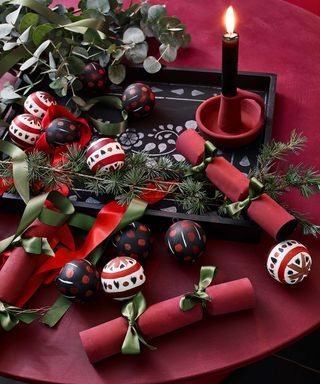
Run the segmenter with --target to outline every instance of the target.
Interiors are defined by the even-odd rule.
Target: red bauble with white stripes
[[[25,112],[29,113],[41,119],[43,118],[46,112],[50,106],[54,105],[58,104],[57,103],[53,96],[46,92],[41,91],[37,91],[30,94],[25,101],[24,106]]]
[[[109,261],[105,266],[101,274],[101,279],[103,290],[116,300],[126,300],[131,298],[138,292],[139,292],[146,279],[144,274],[144,270],[138,261],[129,257],[122,256],[124,257],[117,257]]]
[[[93,141],[89,146],[86,152],[87,163],[90,169],[95,172],[99,169],[104,172],[119,170],[124,165],[125,157],[125,153],[121,146],[118,142],[113,139],[109,138],[100,138],[100,139]]]
[[[34,146],[40,135],[41,131],[41,120],[37,117],[30,114],[22,114],[15,117],[11,123],[9,130],[9,134],[12,142],[18,146],[23,149]]]

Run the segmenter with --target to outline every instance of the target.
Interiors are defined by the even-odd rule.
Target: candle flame
[[[232,6],[229,6],[226,12],[226,29],[228,33],[228,34],[232,34],[234,32],[235,18],[233,8]]]

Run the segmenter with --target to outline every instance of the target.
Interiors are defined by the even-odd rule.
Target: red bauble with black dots
[[[165,242],[167,246],[169,253],[174,256],[180,261],[189,262],[194,261],[204,252],[205,248],[206,240],[206,236],[203,230],[200,225],[193,221],[189,220],[182,220],[171,225],[166,233],[165,238]]]
[[[86,259],[82,259],[80,260],[73,260],[65,264],[56,279],[56,285],[61,294],[71,300],[79,300],[83,301],[88,299],[99,289],[100,283],[100,275],[95,266]]]
[[[82,83],[85,90],[94,93],[102,92],[104,90],[106,83],[106,73],[105,69],[101,67],[98,63],[94,62],[90,62],[92,63],[89,63],[85,66],[84,71],[80,76],[79,74],[79,79]]]
[[[80,141],[80,130],[76,122],[66,118],[57,118],[50,123],[45,131],[47,141],[50,146],[56,147],[62,145],[70,144],[76,142]]]
[[[148,85],[141,83],[134,83],[127,87],[124,91],[122,97],[123,105],[126,111],[131,115],[135,117],[144,117],[150,114],[153,110],[155,102],[155,96],[151,89]]]
[[[152,238],[150,229],[145,225],[137,221],[135,221],[117,233],[114,237],[112,242],[117,252],[118,256],[127,256],[136,259],[142,260],[147,258],[152,248]]]

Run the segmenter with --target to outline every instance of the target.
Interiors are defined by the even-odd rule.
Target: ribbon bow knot
[[[258,180],[254,177],[253,176],[250,180],[248,197],[244,199],[244,200],[232,203],[228,205],[227,205],[226,209],[228,213],[231,217],[239,217],[239,216],[242,211],[250,206],[251,202],[259,198],[263,194],[264,190],[264,185]]]
[[[40,316],[40,310],[34,310],[32,309],[28,310],[28,309],[24,310],[20,308],[9,305],[0,301],[0,325],[4,331],[10,331],[21,321],[27,324],[29,324],[34,320]]]
[[[55,256],[55,254],[50,245],[47,239],[43,237],[21,238],[19,235],[12,243],[13,246],[22,246],[24,249],[26,253],[37,254],[45,254],[51,256]]]
[[[216,155],[218,150],[210,141],[206,141],[204,145],[204,152],[203,159],[201,163],[197,165],[192,167],[185,172],[185,176],[190,176],[196,173],[198,173],[203,172],[206,168],[213,160]]]
[[[140,342],[152,350],[157,349],[147,343],[139,332],[138,327],[136,322],[141,315],[146,309],[146,302],[144,297],[140,291],[139,293],[134,296],[134,298],[127,303],[122,307],[121,312],[128,322],[128,329],[124,340],[122,346],[121,350],[122,354],[140,354]]]
[[[180,309],[183,311],[187,311],[191,309],[200,303],[204,311],[206,308],[206,302],[212,300],[210,296],[206,293],[206,288],[211,284],[216,272],[216,267],[212,266],[202,266],[200,272],[199,283],[195,285],[195,291],[190,293],[185,294],[180,301]]]

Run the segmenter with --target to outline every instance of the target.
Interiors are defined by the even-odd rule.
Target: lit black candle
[[[227,9],[226,18],[226,23],[227,33],[223,34],[222,45],[222,94],[227,97],[231,97],[236,95],[237,91],[237,80],[238,58],[239,36],[238,34],[234,32],[234,16],[233,9],[231,6]]]

